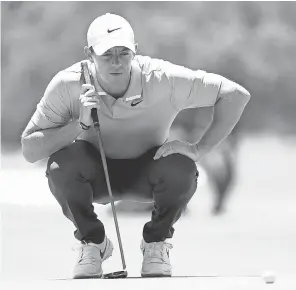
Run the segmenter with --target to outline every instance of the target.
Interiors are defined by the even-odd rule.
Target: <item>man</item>
[[[78,260],[74,268],[73,278],[102,277],[102,262],[112,255],[113,245],[107,237],[103,224],[94,213],[93,202],[105,204],[110,201],[108,195],[97,142],[96,132],[92,126],[91,109],[97,108],[112,187],[116,200],[131,198],[141,201],[146,200],[155,201],[151,220],[144,225],[141,246],[143,257],[141,276],[172,276],[172,271],[168,251],[173,247],[165,240],[172,237],[174,232],[173,225],[180,217],[183,210],[195,192],[198,174],[195,163],[220,142],[229,134],[239,119],[250,97],[249,93],[239,85],[220,76],[175,65],[165,61],[136,55],[137,47],[131,26],[125,19],[117,15],[108,13],[95,19],[88,28],[87,39],[88,45],[85,50],[94,85],[82,84],[80,62],[60,72],[52,79],[45,92],[22,136],[23,155],[30,163],[49,157],[46,173],[51,191],[61,206],[65,216],[73,222],[76,228],[75,237],[82,242]],[[170,127],[177,113],[186,108],[198,108],[202,117],[200,124],[205,125],[206,133],[198,144],[167,140]]]

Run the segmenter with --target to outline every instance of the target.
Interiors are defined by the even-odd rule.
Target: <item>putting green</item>
[[[0,289],[10,290],[14,289],[31,290],[35,290],[39,289],[46,290],[58,289],[69,290],[87,289],[89,290],[106,289],[110,290],[127,289],[139,289],[143,290],[160,289],[184,289],[225,290],[230,290],[253,289],[251,290],[277,289],[276,284],[267,284],[259,277],[220,277],[208,276],[206,277],[190,277],[184,278],[180,277],[164,278],[132,278],[132,277],[125,279],[96,279],[74,280],[69,279],[61,280],[62,279],[54,280],[32,280],[10,281],[4,281],[0,282]]]

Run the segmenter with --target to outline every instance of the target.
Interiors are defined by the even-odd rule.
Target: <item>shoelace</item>
[[[148,257],[151,258],[162,258],[164,261],[164,256],[165,254],[168,255],[168,251],[165,250],[170,249],[174,248],[173,247],[172,244],[164,242],[155,242],[147,244],[146,244],[145,248],[145,252],[147,249],[148,253]],[[161,255],[161,257],[159,257],[159,252]]]
[[[89,262],[94,263],[96,262],[96,258],[92,255],[91,255],[90,251],[87,251],[87,248],[88,250],[90,246],[93,246],[99,248],[98,246],[92,243],[84,243],[82,244],[81,243],[74,245],[72,248],[73,251],[79,251],[78,262],[79,263],[83,261],[84,262]]]

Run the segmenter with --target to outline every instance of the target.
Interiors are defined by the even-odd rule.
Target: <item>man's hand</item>
[[[197,144],[192,144],[176,140],[175,140],[163,144],[157,151],[153,159],[156,160],[162,157],[164,157],[168,156],[172,154],[178,153],[186,156],[193,160],[195,162],[199,161],[202,156],[201,155],[197,148]]]
[[[80,97],[79,96],[80,104],[80,112],[79,121],[86,125],[87,126],[91,126],[93,122],[91,116],[91,109],[94,108],[100,109],[100,103],[98,95],[93,85],[87,84],[83,84],[81,88]]]

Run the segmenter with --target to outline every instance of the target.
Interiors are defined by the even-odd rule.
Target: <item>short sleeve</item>
[[[221,84],[221,77],[218,75],[205,72],[207,71],[199,70],[195,71],[181,66],[176,66],[172,64],[170,67],[171,72],[167,72],[169,73],[172,84],[172,96],[171,100],[175,108],[179,111],[188,108],[203,107],[212,106],[216,103]]]
[[[62,79],[62,74],[58,73],[51,81],[48,85],[43,96],[37,106],[36,110],[31,119],[34,124],[43,129],[61,126],[69,122],[71,118],[70,109],[69,98],[69,94],[65,85]]]

